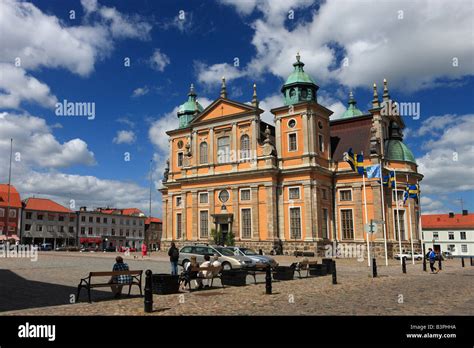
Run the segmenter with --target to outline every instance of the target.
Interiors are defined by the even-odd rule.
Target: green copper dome
[[[180,106],[177,113],[179,120],[179,128],[184,128],[188,126],[195,116],[197,114],[203,111],[203,108],[196,99],[197,95],[194,91],[194,87],[191,83],[190,91],[188,95],[188,100]]]
[[[414,156],[410,149],[400,140],[394,139],[389,139],[386,144],[386,159],[390,160],[410,162],[417,164]]]
[[[306,73],[303,68],[304,67],[304,63],[300,61],[300,56],[298,53],[296,57],[297,61],[293,65],[295,70],[290,74],[285,83],[282,87],[281,91],[284,95],[284,99],[285,105],[289,105],[305,101],[316,101],[316,92],[319,88],[309,74]]]
[[[341,118],[349,118],[363,115],[362,111],[359,110],[356,106],[356,101],[354,98],[352,91],[351,90],[349,97],[348,107],[346,111],[342,114]]]

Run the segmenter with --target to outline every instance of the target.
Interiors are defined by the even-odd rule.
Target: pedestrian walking
[[[429,248],[428,252],[428,256],[430,265],[431,272],[435,274],[436,273],[438,273],[438,271],[435,267],[434,265],[437,257],[436,253],[434,252],[432,248]]]

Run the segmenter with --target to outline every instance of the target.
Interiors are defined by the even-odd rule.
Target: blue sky
[[[366,112],[372,98],[372,83],[377,82],[381,96],[383,78],[388,78],[391,97],[397,101],[420,103],[421,118],[406,117],[405,141],[414,153],[425,179],[422,185],[423,209],[428,212],[444,212],[461,209],[456,199],[463,198],[465,208],[474,211],[474,173],[472,164],[474,160],[473,122],[474,72],[472,32],[473,3],[468,1],[416,1],[382,2],[341,0],[322,2],[292,0],[282,1],[225,0],[221,1],[64,1],[56,0],[25,2],[6,0],[0,4],[0,31],[2,44],[0,50],[0,152],[8,154],[9,138],[15,137],[15,151],[22,159],[13,163],[13,182],[25,197],[33,194],[55,199],[64,204],[96,206],[135,206],[148,211],[148,174],[150,161],[153,157],[153,215],[161,215],[158,188],[167,155],[167,140],[163,132],[176,126],[176,109],[186,98],[190,83],[194,83],[200,102],[205,106],[218,97],[221,76],[227,76],[229,98],[244,102],[251,101],[252,84],[256,81],[261,107],[266,110],[281,105],[280,87],[292,68],[296,52],[300,51],[306,69],[320,86],[319,102],[334,111],[336,117],[344,111],[349,90],[354,92],[359,108]],[[56,116],[54,104],[65,99],[74,102],[94,102],[96,109],[96,118]],[[0,156],[0,182],[7,182],[7,156]],[[130,58],[130,67],[124,66],[126,57]],[[125,152],[130,154],[130,161],[125,161]],[[272,121],[267,113],[263,118]],[[15,66],[17,57],[22,62]]]

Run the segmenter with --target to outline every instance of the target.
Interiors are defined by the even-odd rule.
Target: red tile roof
[[[151,218],[147,218],[145,221],[146,226],[147,225],[151,223],[149,222],[158,223],[162,223],[162,220],[158,218],[152,217]]]
[[[123,208],[125,209],[111,208],[104,209],[99,207],[96,211],[106,214],[111,214],[126,215],[130,216],[135,215],[139,215],[144,214],[140,209],[136,208]]]
[[[25,200],[25,209],[29,210],[46,211],[55,212],[72,213],[73,211],[49,199],[39,198],[29,198]]]
[[[474,229],[474,214],[463,215],[461,214],[455,214],[453,218],[450,218],[448,213],[442,214],[422,215],[422,229],[460,229],[469,228]]]
[[[10,204],[9,206],[13,208],[21,208],[21,205],[22,207],[20,195],[14,186],[10,185]],[[7,207],[8,203],[8,184],[0,184],[0,207]]]

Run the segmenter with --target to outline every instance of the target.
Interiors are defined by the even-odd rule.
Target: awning
[[[8,225],[10,227],[17,227],[17,223],[15,222],[9,222]],[[0,221],[0,226],[3,226],[1,227],[5,226],[5,222],[4,221]]]
[[[80,238],[80,244],[87,243],[94,243],[99,244],[97,243],[102,243],[102,238]]]
[[[0,240],[13,240],[18,241],[20,240],[18,236],[16,235],[12,235],[8,236],[4,235],[0,235]]]

